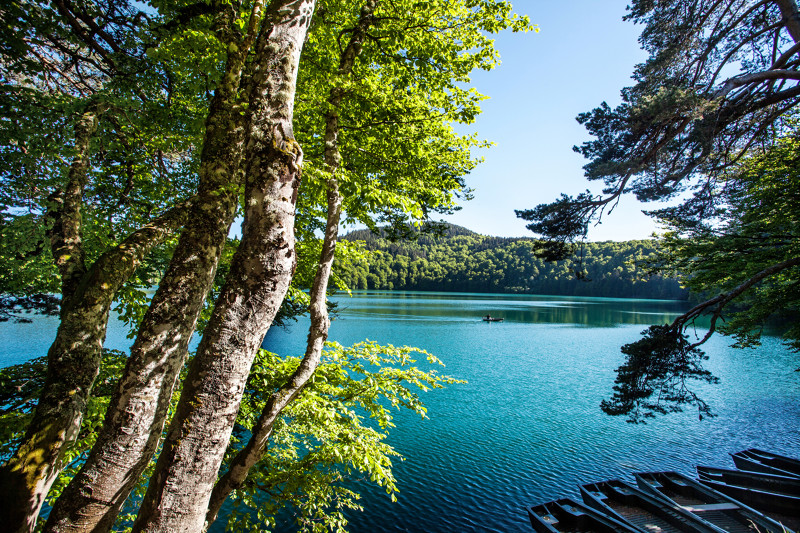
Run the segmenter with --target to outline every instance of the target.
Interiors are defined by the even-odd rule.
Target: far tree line
[[[423,234],[411,239],[393,240],[384,232],[375,233],[369,230],[355,230],[343,238],[350,241],[362,241],[369,254],[360,260],[341,264],[337,270],[343,284],[353,289],[483,292],[665,299],[686,299],[690,295],[677,279],[665,273],[649,274],[647,262],[657,252],[657,243],[651,240],[585,243],[579,257],[550,263],[537,254],[535,239],[527,238],[505,238],[480,235],[464,228],[450,225],[439,235]]]

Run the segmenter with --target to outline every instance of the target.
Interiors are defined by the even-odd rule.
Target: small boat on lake
[[[528,508],[529,519],[534,530],[540,533],[587,533],[591,532],[606,533],[640,533],[636,529],[592,509],[569,498],[565,498]]]
[[[771,492],[783,493],[800,497],[800,479],[793,477],[762,473],[702,466],[696,466],[700,481],[708,481]]]
[[[800,477],[800,460],[753,448],[731,454],[734,463],[738,469],[742,470],[779,475]]]
[[[492,317],[491,315],[487,315],[481,319],[484,321],[489,322],[500,322],[504,321],[504,318]]]
[[[678,505],[650,495],[620,480],[612,480],[604,482],[582,485],[580,491],[586,505],[615,519],[623,522],[642,532],[651,533],[672,533],[683,532],[706,533],[725,533],[721,529],[698,518]]]
[[[730,533],[748,533],[765,532],[776,533],[791,532],[791,529],[730,497],[711,489],[688,477],[676,472],[634,473],[638,487],[644,491],[681,507],[705,521]]]

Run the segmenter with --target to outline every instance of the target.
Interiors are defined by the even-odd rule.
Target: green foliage
[[[671,230],[662,237],[658,257],[652,264],[656,270],[678,272],[684,284],[704,301],[669,326],[653,326],[641,340],[622,347],[627,362],[619,368],[613,397],[601,405],[607,414],[628,416],[633,421],[680,410],[686,404],[696,405],[701,415],[708,414],[711,408],[686,386],[690,380],[717,382],[702,366],[704,355],[698,348],[714,330],[717,321],[722,321],[719,331],[736,339],[734,346],[742,348],[757,346],[765,328],[782,333],[786,344],[795,351],[800,350],[800,329],[797,319],[800,308],[800,192],[800,139],[793,136],[781,139],[777,144],[743,160],[724,175],[713,192],[714,203],[708,207],[710,215],[699,221],[681,215],[684,206],[657,211],[661,221]],[[703,314],[711,315],[711,332],[690,346],[681,333]]]
[[[17,446],[27,424],[30,414],[35,407],[43,384],[46,371],[46,358],[40,357],[21,364],[0,369],[0,444],[0,460],[5,461]]]
[[[535,233],[562,244],[584,239],[588,225],[597,221],[624,193],[633,193],[640,201],[667,200],[682,195],[686,199],[683,216],[698,221],[708,213],[702,208],[715,181],[752,148],[769,143],[786,131],[783,120],[800,102],[800,92],[795,83],[800,65],[796,42],[800,34],[795,22],[798,16],[796,2],[741,0],[720,2],[712,0],[668,0],[662,1],[638,0],[630,3],[628,19],[643,26],[640,42],[650,56],[634,70],[635,85],[621,90],[622,104],[613,110],[606,103],[577,117],[593,138],[575,149],[589,160],[585,167],[587,179],[604,183],[602,194],[583,193],[573,197],[565,195],[556,202],[517,212]],[[568,245],[562,249],[562,257],[572,251]]]
[[[386,346],[367,341],[348,347],[328,342],[321,362],[314,375],[299,397],[288,406],[274,432],[265,458],[252,469],[245,485],[231,495],[235,508],[228,528],[244,529],[274,524],[276,516],[291,514],[303,531],[343,531],[347,523],[342,513],[345,509],[361,509],[352,485],[353,479],[366,477],[384,489],[393,500],[397,489],[391,469],[393,460],[402,459],[394,449],[384,441],[393,424],[393,410],[402,408],[426,416],[419,393],[460,382],[450,377],[441,375],[434,368],[423,370],[415,366],[417,356],[425,356],[428,366],[440,366],[441,362],[433,356],[417,348]],[[258,356],[248,383],[249,393],[241,407],[236,433],[242,440],[246,440],[266,398],[289,377],[299,363],[299,358],[282,358],[262,350]]]
[[[0,461],[5,461],[16,448],[22,438],[30,416],[35,408],[43,385],[46,372],[47,361],[46,357],[39,357],[20,364],[0,369]],[[114,389],[114,385],[125,365],[127,354],[117,350],[104,349],[101,367],[77,441],[67,453],[65,459],[69,463],[89,449],[94,442],[97,428],[102,424],[107,404]],[[73,471],[66,478],[57,482],[49,498],[53,500],[75,472]]]
[[[334,110],[340,124],[337,144],[342,160],[337,176],[344,199],[345,223],[359,222],[373,228],[380,223],[402,223],[426,220],[431,212],[447,212],[456,208],[456,199],[470,196],[463,178],[480,162],[469,154],[472,148],[490,145],[472,135],[456,134],[452,123],[470,124],[480,112],[479,104],[485,97],[469,86],[471,72],[475,69],[490,70],[497,65],[499,56],[489,35],[507,29],[524,32],[531,28],[527,18],[513,14],[510,3],[502,1],[404,0],[378,3],[372,25],[349,77],[339,73],[342,36],[355,26],[363,2],[350,0],[321,0],[303,53],[295,115],[295,132],[306,156],[300,206],[323,206],[326,176],[323,161],[325,146],[325,112]],[[335,110],[329,100],[333,87],[344,97]]]
[[[586,179],[603,182],[601,194],[586,192],[518,212],[532,230],[548,240],[545,250],[550,259],[566,258],[586,236],[587,229],[628,192],[643,201],[680,199],[675,206],[650,213],[671,229],[660,242],[660,256],[651,262],[651,272],[676,275],[702,302],[667,326],[649,330],[641,341],[623,347],[627,362],[620,368],[613,398],[602,406],[611,414],[629,414],[634,420],[679,409],[686,403],[696,404],[702,415],[708,407],[683,386],[688,379],[710,380],[701,365],[702,353],[695,349],[717,330],[735,337],[740,347],[757,345],[768,320],[781,319],[789,346],[799,349],[797,268],[800,262],[797,246],[797,143],[796,108],[800,102],[800,90],[796,82],[800,68],[800,12],[795,1],[634,0],[626,18],[643,26],[640,43],[650,56],[634,70],[635,85],[622,90],[622,104],[613,109],[605,103],[577,117],[593,138],[575,149],[587,158]],[[682,333],[704,314],[711,315],[710,331],[688,348]]]
[[[688,221],[673,209],[661,210],[658,214],[671,231],[664,236],[664,253],[660,266],[681,272],[687,286],[697,293],[708,294],[729,293],[769,268],[800,257],[800,151],[800,139],[795,135],[780,140],[776,145],[745,159],[726,173],[714,194],[715,200],[714,217],[709,217],[699,224]],[[725,323],[718,328],[725,334],[734,336],[739,347],[757,346],[762,330],[771,322],[783,332],[786,343],[795,350],[800,349],[800,332],[796,319],[800,310],[800,273],[796,266],[790,266],[760,280],[736,298],[725,316]]]
[[[367,230],[351,232],[345,239],[349,241],[363,241],[370,254],[368,258],[335,268],[348,286],[355,289],[378,289],[549,294],[585,296],[629,297],[675,299],[686,298],[686,293],[675,279],[659,275],[647,276],[646,261],[658,250],[652,241],[585,243],[580,261],[546,262],[535,253],[536,241],[530,239],[502,238],[482,236],[451,225],[443,237],[421,234],[414,242],[395,242],[375,235]]]
[[[358,495],[352,488],[352,481],[365,477],[383,488],[393,500],[397,491],[396,481],[392,474],[392,460],[403,460],[385,440],[393,424],[393,412],[404,408],[425,417],[427,412],[419,394],[460,382],[435,370],[443,364],[434,356],[417,348],[388,346],[367,341],[348,347],[328,342],[320,365],[309,383],[285,411],[275,430],[266,456],[251,472],[244,486],[233,494],[234,510],[228,523],[231,530],[263,529],[275,523],[275,518],[293,508],[298,526],[305,531],[343,531],[346,524],[342,510],[359,508]],[[38,398],[46,370],[46,358],[40,358],[0,370],[0,460],[4,460],[16,447]],[[77,440],[65,457],[68,465],[57,480],[48,496],[52,502],[77,472],[83,455],[90,449],[103,422],[107,404],[125,365],[126,354],[113,350],[104,350],[102,367]],[[229,460],[241,441],[246,440],[266,398],[289,378],[299,363],[299,357],[282,358],[261,349],[251,372],[228,456]],[[138,492],[144,490],[148,477],[147,471],[142,477]],[[133,516],[120,516],[119,525],[127,524]],[[172,409],[180,393],[178,389],[174,394]]]
[[[197,91],[195,76],[178,75],[169,48],[171,39],[164,39],[156,49],[149,43],[147,18],[136,6],[114,0],[75,3],[70,6],[93,21],[102,30],[91,34],[79,34],[57,6],[44,2],[17,0],[3,10],[0,30],[7,45],[0,48],[0,215],[0,278],[1,308],[14,316],[19,309],[54,312],[59,286],[46,233],[51,224],[46,215],[52,209],[51,194],[64,188],[68,170],[75,154],[73,124],[88,105],[98,109],[99,125],[90,147],[90,165],[81,208],[81,237],[87,265],[155,216],[194,193],[197,147],[201,144],[202,122],[207,104],[204,93]],[[160,247],[117,297],[124,315],[134,324],[143,311],[143,291],[159,277],[172,247],[168,244]],[[193,52],[173,55],[187,62],[212,55],[198,47]]]
[[[28,213],[13,217],[5,216],[0,212],[0,321],[5,321],[12,318],[18,321],[30,320],[20,313],[24,311],[32,311],[53,315],[59,312],[59,299],[51,295],[60,292],[58,273],[53,263],[51,254],[40,219],[35,215]]]
[[[55,311],[58,288],[48,238],[53,193],[63,190],[75,153],[74,121],[89,107],[97,109],[98,127],[90,142],[88,174],[79,191],[81,244],[87,266],[157,215],[194,194],[209,102],[218,84],[227,53],[240,39],[253,3],[152,1],[145,4],[113,0],[81,1],[53,4],[36,0],[14,0],[0,12],[0,138],[0,318],[28,309]],[[489,143],[454,132],[453,123],[472,123],[484,97],[469,85],[472,70],[494,68],[499,58],[490,35],[504,29],[528,31],[528,18],[514,15],[508,2],[493,0],[403,0],[381,3],[351,77],[341,75],[341,41],[352,29],[363,5],[354,0],[320,0],[303,56],[297,94],[294,130],[305,153],[304,177],[298,204],[298,273],[276,323],[304,311],[319,255],[319,233],[325,218],[324,122],[333,88],[343,92],[338,143],[343,162],[338,171],[347,222],[407,224],[426,220],[431,212],[447,212],[470,193],[463,179],[478,163],[469,151]],[[344,527],[339,509],[354,506],[357,496],[343,483],[349,475],[365,474],[392,493],[395,489],[390,467],[394,451],[382,441],[391,425],[390,407],[403,407],[425,414],[414,388],[425,390],[455,381],[411,366],[413,349],[364,345],[352,349],[330,346],[318,375],[291,407],[275,434],[269,458],[252,474],[254,481],[236,494],[265,522],[287,502],[300,510],[301,527],[314,530]],[[41,382],[42,361],[7,371],[0,385],[11,408],[1,420],[6,455],[21,436]],[[56,497],[94,441],[114,378],[121,371],[123,355],[104,351],[104,364],[78,439],[66,458],[69,464],[48,498]],[[174,239],[153,251],[133,278],[116,295],[116,310],[135,331],[149,304],[149,290],[160,278],[175,246]],[[273,391],[297,362],[270,360],[271,368],[257,367],[254,379],[268,375],[272,381],[252,382],[239,429],[246,432],[247,417],[258,411],[257,399]],[[227,244],[197,332],[202,332],[238,241]],[[364,254],[358,246],[346,242],[335,252],[342,265],[359,263]],[[263,505],[262,495],[276,493],[274,503]],[[343,289],[347,281],[334,275],[334,285]],[[242,89],[237,106],[248,97]]]

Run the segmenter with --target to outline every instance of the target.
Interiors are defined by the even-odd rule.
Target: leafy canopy
[[[800,138],[791,136],[780,140],[763,152],[750,155],[720,178],[714,196],[714,216],[697,222],[680,217],[680,208],[659,211],[660,220],[670,229],[661,239],[662,251],[652,265],[657,271],[679,271],[686,286],[697,295],[714,295],[679,317],[670,325],[650,327],[642,340],[624,346],[622,350],[627,356],[625,364],[619,368],[614,397],[601,405],[608,414],[628,414],[634,422],[652,414],[678,410],[682,404],[695,404],[702,414],[712,414],[709,406],[687,387],[687,383],[694,379],[716,382],[702,366],[705,355],[697,348],[717,330],[736,339],[736,348],[756,347],[766,326],[782,333],[786,344],[794,351],[800,350],[800,327],[797,320],[800,309],[800,200]],[[682,332],[704,314],[710,314],[709,330],[692,344]]]
[[[232,494],[233,510],[227,527],[237,530],[274,526],[277,517],[292,508],[298,526],[307,531],[337,531],[346,526],[343,510],[360,508],[358,494],[351,489],[353,479],[365,477],[384,488],[393,500],[398,489],[391,470],[392,461],[403,459],[385,439],[393,424],[393,412],[405,408],[426,418],[426,409],[419,393],[462,382],[436,371],[443,364],[434,356],[417,348],[388,346],[366,341],[347,347],[334,343],[328,343],[321,362],[310,382],[285,411],[274,431],[266,457],[252,471],[245,485]],[[44,380],[46,360],[39,358],[22,364],[0,369],[0,461],[12,453],[23,434]],[[249,437],[249,431],[260,415],[263,402],[293,374],[301,357],[284,357],[261,350],[254,364],[226,458],[230,460]],[[94,442],[117,379],[124,369],[126,354],[106,349],[100,375],[91,397],[80,435],[66,457],[71,464],[61,475],[47,497],[53,502],[79,468],[74,459],[88,452]],[[149,477],[146,472],[132,498],[141,497]],[[178,389],[173,396],[170,417],[180,394]],[[134,516],[122,516],[121,523],[132,520]]]

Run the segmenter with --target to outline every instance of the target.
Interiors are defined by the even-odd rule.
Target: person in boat
[[[492,319],[491,315],[487,314],[485,318],[485,320],[489,321],[493,320]]]

